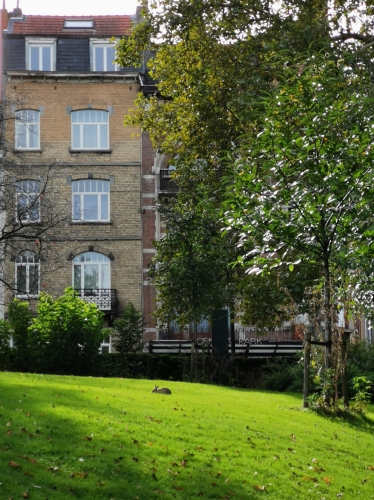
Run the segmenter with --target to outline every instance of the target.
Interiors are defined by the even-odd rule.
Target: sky
[[[18,0],[19,6],[22,10],[23,14],[36,15],[78,15],[114,15],[135,14],[138,1],[136,0],[48,0]],[[17,0],[5,0],[6,7],[9,13],[17,6]]]

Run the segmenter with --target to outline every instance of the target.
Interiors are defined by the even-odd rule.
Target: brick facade
[[[15,112],[26,109],[40,111],[40,149],[18,150],[8,153],[9,165],[5,175],[12,180],[13,191],[16,181],[36,180],[42,183],[49,177],[41,208],[41,224],[53,215],[59,219],[58,225],[50,230],[48,248],[40,248],[40,241],[14,241],[6,247],[4,270],[5,280],[15,286],[16,258],[20,251],[28,250],[40,255],[40,291],[49,293],[55,297],[60,296],[65,288],[73,284],[73,258],[87,252],[101,254],[110,264],[110,289],[115,290],[118,300],[117,315],[121,313],[128,302],[132,301],[137,309],[144,309],[144,300],[149,304],[149,293],[142,294],[144,286],[143,231],[145,236],[145,248],[150,250],[154,236],[154,224],[148,222],[148,210],[144,213],[143,205],[154,204],[154,198],[143,199],[142,168],[151,174],[153,152],[150,146],[144,148],[140,128],[123,126],[123,119],[132,107],[139,91],[138,73],[131,68],[116,72],[90,72],[90,57],[89,36],[96,35],[56,33],[56,71],[27,71],[25,53],[26,41],[23,35],[14,35],[9,30],[4,36],[4,93],[7,104],[6,139],[12,149],[16,144],[16,131]],[[92,222],[86,221],[73,221],[72,186],[75,180],[105,180],[109,186],[110,212],[109,220]],[[106,111],[109,117],[109,148],[96,151],[72,150],[72,112],[87,109]],[[8,23],[23,33],[20,27],[23,23],[24,36],[28,35],[26,26],[32,15]],[[117,19],[117,26],[130,25],[130,20]],[[14,291],[7,291],[6,304],[14,297]],[[105,23],[105,37],[109,38],[107,32],[110,22],[109,18]],[[147,162],[142,161],[142,153],[147,150]],[[8,213],[8,221],[12,222],[13,213]],[[37,300],[31,298],[30,302],[34,308]],[[61,18],[53,18],[56,23],[61,23]],[[16,210],[16,196],[13,192],[14,205]],[[100,17],[101,27],[105,21]]]

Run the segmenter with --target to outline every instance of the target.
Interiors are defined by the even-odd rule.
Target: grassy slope
[[[24,498],[50,500],[72,498],[101,499],[188,499],[201,498],[274,499],[335,498],[342,492],[344,498],[374,498],[374,452],[373,421],[369,419],[349,423],[325,418],[300,410],[301,400],[300,395],[268,393],[182,383],[166,383],[174,393],[170,396],[151,393],[153,382],[141,380],[103,379],[0,373],[0,500]]]

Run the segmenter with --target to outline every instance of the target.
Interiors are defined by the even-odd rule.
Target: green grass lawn
[[[374,407],[370,408],[367,419],[358,418],[347,421],[322,417],[301,409],[301,395],[281,394],[176,382],[159,383],[172,389],[172,395],[152,394],[153,380],[103,379],[8,373],[0,373],[0,500],[29,498],[47,500],[76,498],[93,499],[142,499],[292,499],[374,498]]]

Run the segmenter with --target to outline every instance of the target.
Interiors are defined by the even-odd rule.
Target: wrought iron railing
[[[260,340],[275,341],[283,341],[294,340],[296,339],[294,329],[290,326],[286,326],[274,329],[262,329],[255,327],[235,327],[235,337],[237,342],[241,344],[253,344]],[[159,330],[158,340],[192,340],[194,337],[194,330],[190,327],[186,327],[183,329],[178,325],[162,329]],[[205,325],[198,325],[197,332],[197,337],[201,339],[211,338],[211,331],[210,327],[204,324]],[[228,330],[228,339],[231,339],[231,332]]]
[[[160,191],[164,193],[165,194],[172,194],[177,193],[179,189],[177,184],[172,178],[172,174],[173,170],[165,169],[161,169],[160,172]]]
[[[77,293],[79,294],[80,298],[86,302],[96,304],[98,308],[103,311],[114,311],[117,309],[118,301],[117,296],[116,289],[87,289],[76,289]]]

